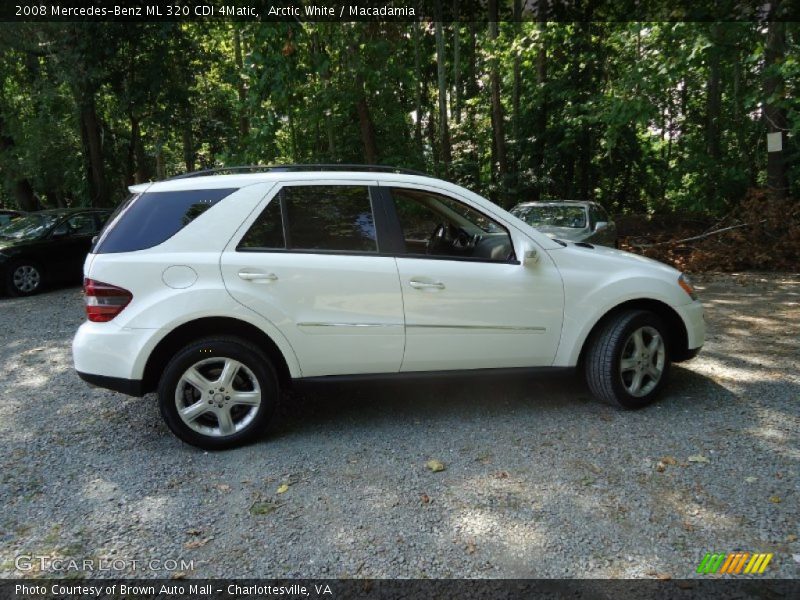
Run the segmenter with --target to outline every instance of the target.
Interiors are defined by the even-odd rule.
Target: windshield
[[[59,218],[54,215],[31,214],[15,220],[0,228],[0,238],[5,239],[34,239],[42,236]]]
[[[533,227],[551,227],[574,228],[582,229],[586,227],[586,213],[584,207],[580,206],[550,205],[542,205],[538,206],[523,206],[511,211],[514,215],[523,220]]]

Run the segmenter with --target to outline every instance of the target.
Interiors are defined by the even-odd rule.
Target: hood
[[[585,228],[560,227],[550,226],[536,226],[535,229],[551,238],[566,240],[571,240],[578,241],[587,236],[587,232]]]
[[[36,243],[40,241],[40,238],[6,239],[0,238],[0,252],[7,250],[31,245]]]
[[[681,275],[679,271],[668,265],[652,259],[625,251],[605,246],[583,242],[572,242],[559,238],[566,245],[559,250],[552,251],[553,257],[559,262],[559,256],[563,253],[569,256],[569,261],[607,272],[614,270],[642,269],[648,271],[652,274],[658,273],[671,281]]]

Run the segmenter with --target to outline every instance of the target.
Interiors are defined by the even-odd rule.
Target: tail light
[[[87,278],[84,282],[84,287],[86,311],[89,321],[96,322],[108,322],[118,315],[130,302],[133,297],[130,291],[119,287]]]

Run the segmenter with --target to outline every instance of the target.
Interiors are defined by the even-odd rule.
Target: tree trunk
[[[379,158],[374,124],[371,115],[365,92],[363,78],[359,72],[356,76],[356,107],[364,152],[364,157],[366,164],[378,164]]]
[[[482,181],[482,169],[483,147],[481,138],[478,132],[477,118],[474,103],[470,102],[466,106],[467,133],[473,143],[469,147],[468,153],[473,169],[473,178],[476,189],[481,190],[483,186]],[[477,23],[473,21],[468,23],[468,36],[466,72],[466,78],[464,82],[464,97],[469,100],[475,97],[478,92],[477,73],[478,69],[477,62]]]
[[[537,182],[533,190],[533,200],[539,200],[543,191],[543,184],[545,173],[545,159],[547,134],[548,104],[547,72],[546,17],[546,5],[540,5],[539,15],[537,15],[538,43],[536,62],[536,76],[539,99],[538,109],[534,121],[534,142],[532,158],[532,165]]]
[[[453,25],[453,92],[454,96],[453,101],[453,118],[457,126],[461,121],[461,102],[460,49],[460,27],[458,22],[454,22]],[[457,14],[457,10],[454,10],[454,14]]]
[[[415,110],[416,118],[414,136],[415,134],[415,142],[418,150],[421,154],[423,147],[422,130],[422,106],[423,76],[421,64],[421,56],[420,47],[422,42],[420,32],[420,23],[415,20],[412,24],[412,29],[414,52],[414,70],[416,78],[415,101]]]
[[[508,172],[503,109],[501,101],[501,86],[498,60],[494,56],[491,60],[490,76],[491,86],[492,121],[494,137],[494,160],[496,164],[498,180],[502,187],[505,177]],[[497,0],[489,0],[489,36],[494,46],[498,36],[498,11]]]
[[[780,70],[785,54],[785,23],[773,20],[768,25],[765,52],[764,106],[763,115],[768,133],[780,133],[784,146],[786,141],[787,124],[785,111],[781,104],[785,91],[783,78]],[[781,199],[787,197],[789,187],[786,162],[786,150],[767,152],[767,185],[774,198]],[[773,15],[778,9],[781,2],[776,2],[773,8]]]
[[[162,180],[166,178],[166,167],[163,150],[163,143],[159,140],[156,144],[156,177],[158,180]]]
[[[447,86],[446,79],[444,39],[441,21],[435,21],[435,29],[437,60],[438,94],[440,133],[440,143],[441,159],[445,174],[449,172],[451,157],[447,108]]]
[[[110,201],[108,189],[105,178],[105,171],[101,136],[99,120],[96,113],[94,92],[83,92],[79,100],[80,119],[86,156],[87,176],[90,186],[90,202],[93,207],[110,207]]]
[[[34,211],[40,209],[41,207],[32,187],[28,179],[23,178],[16,181],[13,187],[13,195],[20,210],[29,211]]]
[[[242,149],[249,133],[249,121],[246,103],[246,91],[242,75],[244,70],[240,28],[238,22],[233,22],[233,33],[234,53],[236,68],[237,86],[237,92],[239,103],[238,109],[239,113],[239,143],[240,149]]]
[[[135,167],[133,171],[135,183],[141,183],[149,180],[150,172],[147,157],[141,135],[139,121],[131,116],[131,142],[134,154],[134,161]]]
[[[195,158],[194,139],[190,114],[186,114],[182,126],[182,150],[185,167],[187,172],[191,172],[195,170]]]
[[[17,207],[21,210],[28,211],[38,210],[38,203],[31,185],[28,179],[19,177],[19,173],[14,172],[6,174],[12,182],[13,192]],[[11,152],[15,145],[14,140],[6,133],[5,122],[2,115],[0,115],[0,153]]]
[[[512,127],[513,149],[513,171],[515,175],[519,172],[519,167],[521,152],[520,119],[521,68],[521,61],[519,52],[515,51],[513,60],[512,109]],[[514,0],[513,6],[515,43],[519,41],[521,30],[521,25],[520,21],[522,8],[522,0]]]
[[[707,152],[714,161],[719,161],[721,153],[720,148],[720,128],[719,124],[721,107],[720,62],[720,37],[719,24],[711,24],[710,30],[711,45],[708,51],[709,74],[707,87],[706,106],[706,134]]]

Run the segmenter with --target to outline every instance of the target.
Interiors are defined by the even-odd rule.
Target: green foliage
[[[412,23],[190,23],[37,23],[0,25],[0,180],[3,186],[0,205],[14,206],[19,181],[28,181],[42,205],[81,205],[101,201],[103,182],[112,201],[122,197],[128,185],[192,169],[230,164],[300,162],[364,162],[371,142],[381,163],[420,169],[447,177],[506,204],[537,197],[594,198],[618,212],[666,212],[690,209],[722,214],[738,203],[748,188],[764,184],[766,163],[764,102],[778,104],[786,114],[789,179],[795,194],[800,183],[800,130],[798,24],[787,23],[785,59],[765,68],[765,27],[756,23],[646,23],[626,22],[501,24],[497,40],[490,40],[485,23],[444,24],[452,164],[440,164],[437,70],[432,23],[421,23],[416,43]],[[494,61],[499,67],[509,164],[508,173],[500,174],[494,161],[489,71]],[[102,153],[101,165],[91,163],[85,123],[89,105],[94,108]],[[777,97],[765,98],[764,77],[777,73],[785,83]],[[459,35],[459,62],[454,64],[454,35]],[[459,82],[457,107],[454,85]]]

